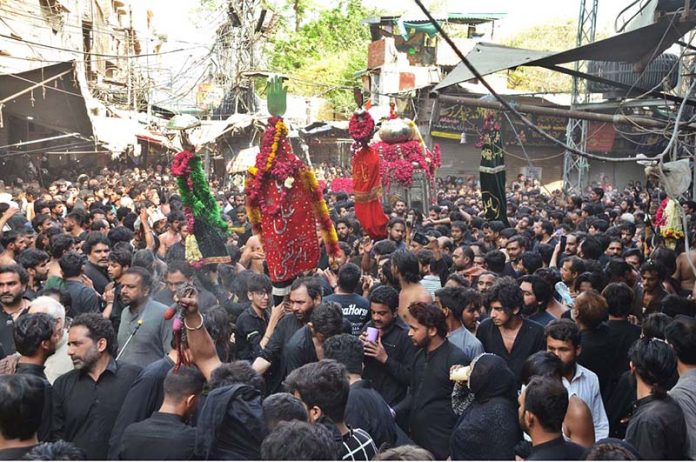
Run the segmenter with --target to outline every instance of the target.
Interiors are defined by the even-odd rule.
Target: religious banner
[[[285,111],[285,91],[280,80],[270,79],[268,88],[269,110],[273,115],[269,120],[268,127],[263,136],[260,150],[254,166],[249,168],[246,180],[247,210],[254,233],[260,236],[265,251],[270,279],[275,283],[287,283],[303,272],[315,268],[321,255],[316,231],[318,225],[328,254],[331,258],[338,256],[340,249],[337,236],[318,182],[313,171],[299,160],[293,151],[288,139],[288,128],[281,116]]]
[[[477,147],[481,148],[480,175],[480,181],[483,205],[486,219],[490,221],[496,220],[501,221],[508,227],[506,197],[505,190],[506,178],[502,140],[500,132],[500,124],[496,119],[494,112],[489,112],[484,119],[479,141]]]

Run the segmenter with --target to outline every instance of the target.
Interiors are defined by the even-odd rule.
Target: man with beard
[[[10,230],[2,233],[0,237],[0,243],[2,247],[2,252],[0,252],[0,265],[11,265],[16,264],[16,259],[17,257],[23,249],[23,240],[16,231]]]
[[[106,458],[109,445],[109,436],[125,397],[140,370],[137,366],[124,363],[117,363],[114,359],[117,347],[115,333],[110,322],[97,313],[82,314],[74,319],[68,336],[68,352],[73,362],[75,369],[59,377],[54,384],[53,397],[53,437],[72,442],[86,452],[87,459],[97,460]]]
[[[567,412],[569,401],[568,393],[559,380],[551,376],[534,376],[519,396],[519,419],[521,428],[530,436],[532,447],[530,455],[525,460],[584,460],[586,451],[582,446],[564,439],[562,431],[563,423]]]
[[[407,211],[407,207],[406,203],[402,200],[398,199],[399,200],[396,200],[392,209],[392,215],[393,217],[397,217],[402,219],[406,219]]]
[[[464,326],[462,320],[464,310],[475,304],[472,300],[472,290],[463,288],[444,288],[435,292],[435,305],[439,307],[445,315],[448,329],[448,340],[464,352],[469,362],[484,352],[482,344],[468,328]]]
[[[408,308],[411,304],[419,302],[424,303],[432,303],[432,297],[420,282],[420,264],[415,254],[411,252],[397,250],[391,257],[391,270],[394,277],[398,280],[399,286],[401,288],[399,296],[399,314],[404,321],[408,322],[409,313]]]
[[[524,301],[522,292],[514,280],[506,277],[499,280],[492,286],[487,296],[487,303],[490,317],[481,323],[477,332],[477,336],[483,345],[486,352],[496,354],[505,360],[508,366],[514,373],[519,383],[522,366],[528,356],[545,348],[543,327],[535,322],[522,318],[521,311]]]
[[[395,243],[397,250],[402,249],[407,249],[404,240],[406,232],[406,226],[405,221],[401,218],[396,217],[389,220],[387,224],[388,237],[387,239]]]
[[[507,253],[509,260],[506,264],[505,273],[510,274],[514,273],[517,274],[521,273],[522,266],[520,262],[522,256],[525,252],[527,247],[527,241],[523,236],[515,235],[507,241],[505,249]]]
[[[403,402],[396,406],[397,419],[407,419],[409,432],[414,442],[431,452],[436,459],[443,460],[449,456],[449,438],[458,418],[452,409],[451,396],[454,384],[449,377],[452,365],[469,365],[467,357],[460,349],[447,340],[447,324],[443,313],[435,304],[415,303],[408,307],[409,315],[409,336],[414,346],[418,348],[413,364],[411,383],[407,396]]]
[[[286,375],[286,369],[283,357],[285,347],[292,336],[300,329],[306,325],[313,310],[322,300],[322,290],[319,280],[312,277],[296,279],[291,286],[288,300],[290,309],[286,308],[284,315],[278,316],[277,321],[271,319],[264,335],[260,342],[261,354],[254,360],[253,367],[259,374],[265,374],[268,394],[278,392]]]
[[[194,268],[187,261],[173,261],[168,263],[164,279],[165,287],[160,290],[154,295],[154,299],[158,302],[171,307],[175,302],[174,298],[178,289],[182,286],[188,283],[194,285],[198,292],[198,299],[200,308],[204,312],[218,304],[216,297],[210,292],[201,287],[203,285],[194,279]]]
[[[158,236],[160,242],[160,246],[158,250],[160,257],[164,257],[168,249],[182,240],[181,232],[183,225],[185,222],[185,217],[182,212],[174,211],[167,215],[168,230]]]
[[[65,218],[63,225],[63,229],[77,241],[81,241],[85,239],[87,232],[85,228],[85,224],[87,217],[83,213],[77,212],[70,212]]]
[[[462,275],[468,280],[470,284],[485,270],[481,267],[474,264],[475,254],[473,250],[470,246],[460,246],[455,249],[452,255],[454,273]]]
[[[2,356],[15,353],[15,348],[13,334],[14,324],[18,317],[29,309],[29,300],[25,299],[24,295],[29,279],[27,271],[19,265],[8,265],[4,266],[0,266],[0,304],[3,308],[0,311],[0,344],[2,347]]]
[[[30,248],[24,251],[18,258],[18,263],[26,269],[29,277],[25,294],[26,298],[33,300],[42,287],[42,283],[47,280],[49,255],[45,252],[40,250]]]
[[[490,271],[483,271],[479,276],[476,283],[476,288],[480,293],[482,297],[486,295],[489,291],[498,278],[496,274]]]
[[[350,221],[346,218],[341,218],[336,221],[336,230],[338,237],[339,241],[345,242],[352,246],[357,238],[356,236],[352,234],[352,227]]]
[[[404,398],[411,378],[411,366],[416,350],[408,337],[408,327],[397,313],[399,300],[398,291],[388,286],[379,286],[372,291],[369,298],[370,304],[371,318],[360,337],[365,351],[363,378],[370,381],[372,385],[382,396],[387,403],[393,407]],[[379,330],[379,335],[375,341],[368,340],[366,333],[367,328],[375,328]]]
[[[548,282],[539,276],[531,274],[523,276],[517,279],[523,294],[524,301],[523,312],[523,316],[544,326],[557,319],[557,318],[547,311],[547,307],[551,301],[553,294],[553,288]]]
[[[110,246],[109,240],[100,233],[96,232],[91,232],[82,246],[83,254],[87,256],[87,262],[84,269],[85,275],[92,281],[93,287],[99,295],[103,294],[105,287],[109,284],[108,269]]]
[[[172,337],[172,321],[165,320],[164,316],[167,306],[155,301],[150,298],[152,282],[152,276],[146,269],[139,267],[130,267],[121,278],[121,300],[127,308],[123,310],[118,333],[119,357],[121,361],[144,367],[162,358],[169,351]],[[186,326],[190,330],[196,326]]]
[[[569,394],[577,396],[587,404],[592,414],[596,441],[608,437],[609,431],[609,423],[601,397],[598,377],[595,373],[577,363],[577,358],[581,350],[581,334],[576,325],[571,320],[564,319],[554,321],[547,325],[545,331],[547,350],[557,356],[563,362],[563,383]]]

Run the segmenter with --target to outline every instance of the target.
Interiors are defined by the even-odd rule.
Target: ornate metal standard
[[[564,188],[568,192],[581,191],[586,184],[588,165],[587,160],[566,150],[564,158],[563,175]],[[598,0],[580,0],[580,5],[576,43],[577,47],[591,43],[595,40]],[[566,141],[569,146],[585,151],[588,122],[580,119],[570,119],[567,126]],[[587,104],[589,97],[586,80],[573,76],[571,100],[571,110],[576,110],[579,105]],[[575,72],[587,72],[587,61],[578,61],[575,65]]]

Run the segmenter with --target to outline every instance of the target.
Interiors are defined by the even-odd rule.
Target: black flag
[[[508,228],[506,197],[505,190],[506,178],[504,156],[500,131],[500,124],[496,119],[495,114],[491,111],[485,116],[478,146],[482,149],[479,171],[483,205],[486,219],[490,221],[495,220],[502,221]]]

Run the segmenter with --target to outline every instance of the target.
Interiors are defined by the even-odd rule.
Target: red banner
[[[379,165],[380,159],[376,152],[367,146],[354,155],[352,166],[353,187],[355,198],[355,214],[364,230],[374,239],[381,239],[387,236],[386,226],[389,219],[384,213],[381,203],[382,189]]]

